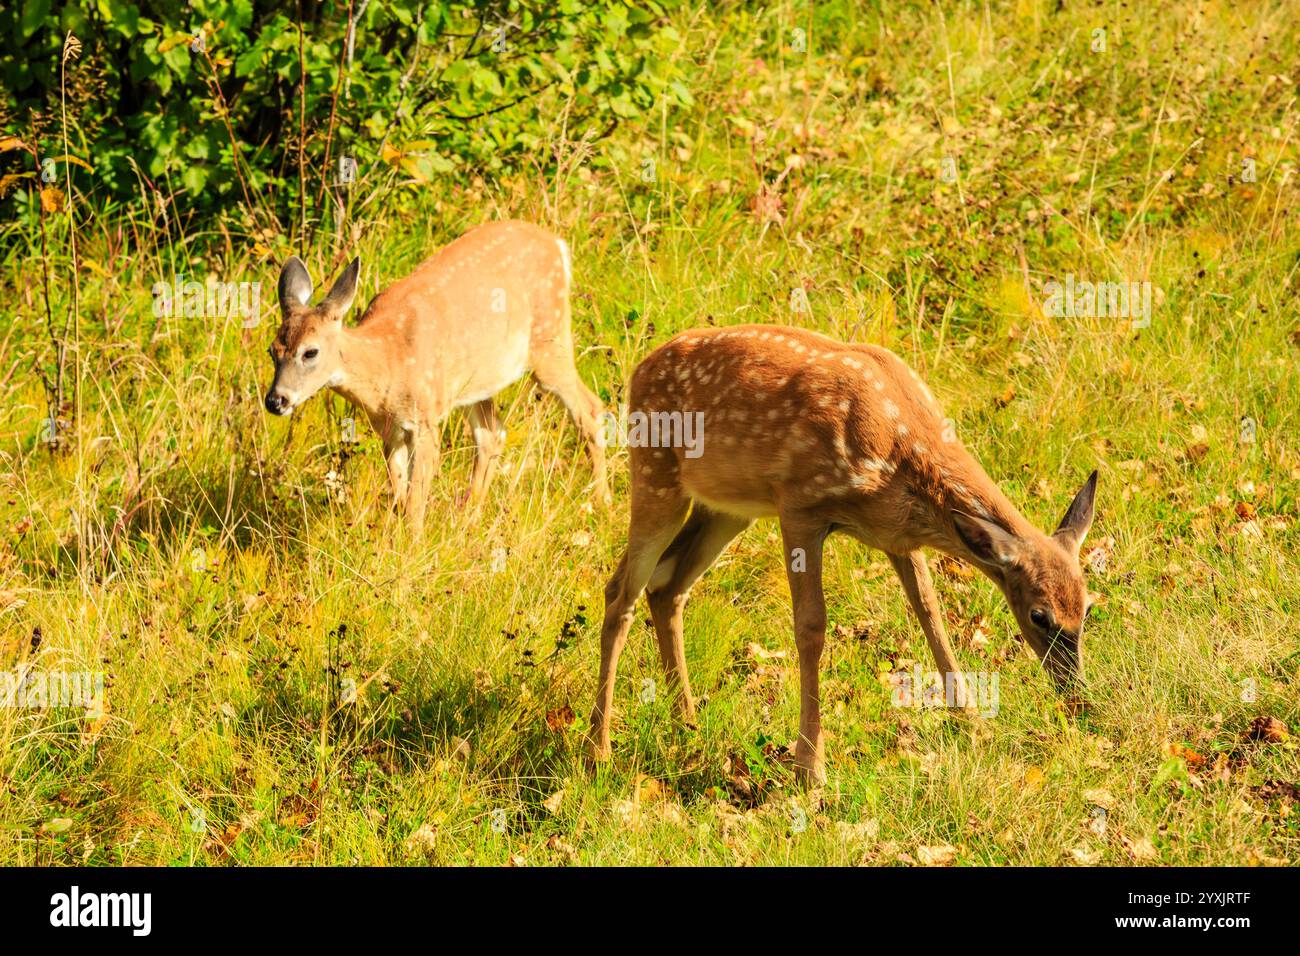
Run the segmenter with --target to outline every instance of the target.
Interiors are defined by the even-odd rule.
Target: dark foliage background
[[[381,0],[166,2],[79,0],[59,6],[48,0],[26,0],[0,9],[0,130],[0,212],[34,223],[40,198],[48,211],[62,207],[65,165],[96,208],[157,195],[190,224],[206,225],[215,218],[263,230],[327,216],[331,201],[342,204],[344,191],[380,184],[410,190],[438,176],[464,176],[553,161],[540,146],[558,125],[568,138],[600,137],[651,109],[661,97],[687,104],[691,96],[664,54],[680,43],[662,3],[514,2],[385,2]],[[356,161],[355,181],[348,185],[339,158]]]

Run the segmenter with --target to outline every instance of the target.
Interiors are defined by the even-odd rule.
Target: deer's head
[[[989,577],[1001,588],[1020,628],[1023,639],[1033,649],[1062,693],[1076,695],[1082,676],[1082,629],[1091,604],[1079,561],[1079,550],[1093,520],[1097,474],[1095,470],[1079,490],[1056,531],[1049,536],[1035,531],[1031,537],[1013,534],[995,522],[954,510],[952,516],[958,535]]]
[[[275,375],[265,398],[265,408],[274,415],[287,415],[322,388],[339,384],[341,377],[340,343],[343,318],[355,298],[360,262],[355,258],[338,278],[320,305],[311,307],[313,285],[303,262],[295,256],[285,263],[278,282],[278,291],[282,320],[269,352],[275,366]]]

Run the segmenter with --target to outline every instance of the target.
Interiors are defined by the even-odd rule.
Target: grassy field
[[[511,215],[536,220],[565,234],[575,252],[575,329],[582,377],[615,409],[638,359],[681,328],[760,321],[792,324],[893,348],[929,382],[965,442],[1028,517],[1050,530],[1091,468],[1101,469],[1097,520],[1087,544],[1090,586],[1101,598],[1084,637],[1092,709],[1068,717],[991,584],[958,562],[939,561],[935,575],[965,668],[999,675],[997,714],[974,719],[892,705],[889,674],[932,662],[884,556],[833,537],[825,572],[831,627],[822,669],[829,783],[813,793],[795,786],[789,753],[797,727],[797,669],[775,524],[756,523],[695,588],[686,623],[687,656],[702,705],[698,729],[674,723],[646,611],[633,630],[619,675],[613,761],[592,774],[582,764],[582,736],[595,685],[603,588],[626,536],[626,453],[613,450],[614,510],[591,507],[588,468],[562,408],[527,380],[501,395],[511,443],[486,505],[477,517],[451,504],[469,477],[471,442],[459,416],[450,419],[424,540],[413,541],[389,511],[380,445],[362,420],[348,445],[344,400],[322,395],[285,422],[262,411],[283,237],[222,243],[199,270],[264,284],[262,322],[152,317],[150,289],[188,249],[152,207],[106,210],[79,223],[77,402],[57,455],[48,450],[34,357],[47,362],[39,235],[23,237],[5,266],[0,366],[0,670],[104,672],[103,711],[0,708],[0,864],[611,864],[1296,865],[1300,854],[1300,710],[1300,483],[1297,183],[1297,5],[1283,2],[1059,5],[1016,3],[774,5],[764,12],[704,10],[677,17],[696,104],[590,144],[554,140],[555,173],[425,189],[418,213],[363,209],[347,245],[307,256],[317,282],[359,253],[363,301],[472,224]],[[1045,282],[1150,282],[1151,321],[1043,315]],[[48,252],[58,315],[73,291],[67,236],[54,230]]]

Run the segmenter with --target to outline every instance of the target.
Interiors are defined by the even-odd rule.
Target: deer
[[[822,580],[823,544],[832,533],[842,533],[887,555],[937,664],[964,711],[972,710],[922,548],[932,548],[976,567],[1000,589],[1026,642],[1068,702],[1082,682],[1082,627],[1091,603],[1077,556],[1093,519],[1097,471],[1088,476],[1052,535],[1041,533],[1018,511],[954,434],[926,384],[895,353],[875,345],[843,343],[816,332],[776,325],[743,325],[683,331],[646,357],[633,372],[629,392],[630,517],[626,548],[606,587],[598,683],[586,746],[592,766],[611,756],[610,725],[617,665],[640,597],[645,592],[662,662],[680,719],[691,725],[696,713],[684,654],[683,615],[690,589],[735,538],[759,518],[778,518],[791,601],[800,679],[799,733],[795,745],[795,775],[808,786],[826,781],[819,701],[819,666],[828,626]],[[697,420],[693,442],[679,441],[687,415]]]
[[[605,474],[603,404],[580,378],[574,362],[570,296],[572,273],[570,249],[563,239],[535,225],[514,220],[486,223],[467,231],[375,297],[355,327],[343,323],[356,295],[361,261],[357,257],[343,270],[319,305],[312,307],[313,285],[304,263],[296,255],[286,260],[277,283],[282,322],[268,351],[276,369],[264,403],[268,413],[287,416],[325,387],[362,409],[382,442],[393,500],[417,535],[422,528],[431,480],[441,464],[441,423],[454,408],[464,408],[476,447],[473,473],[460,504],[483,500],[507,440],[493,397],[530,372],[540,387],[558,396],[586,444],[596,497],[605,505],[611,501]]]

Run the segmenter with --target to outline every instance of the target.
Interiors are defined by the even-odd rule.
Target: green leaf
[[[21,4],[22,12],[18,22],[20,41],[25,41],[33,35],[39,28],[47,23],[51,5],[50,0],[26,0]]]
[[[189,192],[194,193],[200,192],[207,184],[209,177],[209,171],[206,167],[198,165],[188,165],[182,175],[182,183]]]

